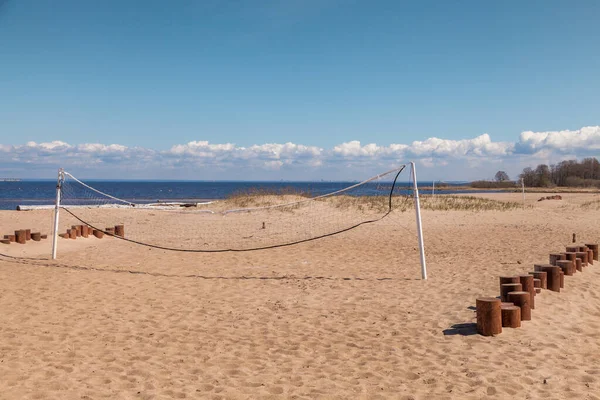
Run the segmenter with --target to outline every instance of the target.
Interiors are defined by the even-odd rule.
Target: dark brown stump
[[[105,233],[110,237],[114,236],[115,230],[115,228],[113,227],[109,227],[105,228]]]
[[[47,239],[48,235],[46,234],[42,234],[41,237],[41,239]]]
[[[574,273],[577,271],[576,266],[576,261],[577,257],[576,256],[576,252],[564,252],[566,253],[562,253],[565,255],[565,259],[573,262],[574,269]]]
[[[508,284],[502,284],[501,287],[501,293],[500,291],[502,303],[503,302],[507,302],[508,300],[508,293],[514,291],[522,291],[522,284],[520,283],[510,283]]]
[[[560,292],[560,274],[561,270],[560,267],[547,265],[548,266],[542,266],[542,270],[547,273],[547,288],[552,291]]]
[[[123,224],[119,225],[115,225],[114,230],[115,230],[115,234],[116,236],[125,237],[125,233],[124,226]]]
[[[588,259],[587,257],[588,264],[592,265],[593,263],[593,250],[589,249],[588,248],[587,254],[588,252]]]
[[[583,272],[582,260],[578,258],[576,258],[576,270],[581,272],[582,270]]]
[[[96,229],[93,230],[93,235],[97,238],[102,239],[104,235],[105,234],[101,231]]]
[[[26,235],[26,239],[27,241],[31,240],[31,229],[25,229]]]
[[[39,232],[33,232],[35,233],[31,233],[31,239],[34,241],[41,241],[41,233]]]
[[[73,225],[71,228],[72,231],[76,231],[75,232],[76,237],[80,237],[81,235],[81,226],[79,225]]]
[[[63,238],[67,239],[71,236],[67,233],[63,233],[65,234],[59,234],[60,237]]]
[[[534,288],[541,288],[539,289],[543,288],[541,286],[541,280],[537,278],[534,278]]]
[[[578,252],[579,250],[579,246],[577,245],[572,245],[570,246],[566,246],[566,252]]]
[[[587,252],[589,250],[587,246],[583,245],[579,245],[579,250],[577,251],[583,252]]]
[[[517,328],[521,326],[521,311],[520,307],[516,306],[512,303],[504,303],[501,305],[502,323],[502,327]]]
[[[536,293],[536,294],[540,294],[542,290],[541,288],[537,288],[535,289]]]
[[[565,275],[563,271],[560,271],[560,288],[564,288],[564,277]]]
[[[489,297],[476,298],[477,330],[478,333],[484,336],[491,336],[499,334],[502,332],[502,322],[501,303],[500,299]]]
[[[502,292],[502,285],[505,284],[516,283],[520,283],[520,280],[518,276],[500,276],[499,278],[500,288],[500,292]]]
[[[23,244],[27,243],[26,242],[26,231],[24,230],[17,230],[19,231],[15,231],[15,239],[16,243]]]
[[[587,261],[588,253],[586,252],[576,252],[576,257],[581,259],[582,265],[582,267],[586,267],[587,265]]]
[[[564,273],[565,275],[569,276],[573,275],[573,271],[575,268],[573,262],[569,260],[559,260],[556,262],[556,266],[560,267]]]
[[[0,243],[5,244],[9,244],[12,242],[8,239],[0,239]]]
[[[534,272],[529,272],[530,275],[534,276],[534,280],[536,278],[540,280],[542,289],[547,289],[547,273],[543,271],[536,271]]]
[[[11,242],[15,242],[16,240],[16,236],[14,235],[4,235],[4,239],[8,239]]]
[[[529,292],[521,291],[516,291],[514,292],[510,292],[508,295],[509,300],[517,306],[521,308],[521,321],[527,321],[531,320],[531,309],[530,302],[531,296]]]
[[[68,230],[71,239],[76,239],[77,237],[77,229],[75,228],[70,228],[72,229]]]
[[[554,265],[556,265],[556,261],[561,260],[565,260],[565,257],[563,253],[551,253],[549,256],[549,264]]]
[[[84,225],[82,225],[81,230],[82,237],[87,238],[88,238],[89,234],[89,231],[88,226]]]
[[[599,252],[598,244],[594,243],[586,243],[586,246],[593,251],[593,259],[596,261],[600,260],[599,259],[599,255],[598,250]]]
[[[521,285],[522,285],[522,291],[525,291],[530,293],[531,300],[530,303],[531,309],[535,309],[535,295],[534,278],[533,276],[528,274],[529,275],[521,275],[519,276]]]

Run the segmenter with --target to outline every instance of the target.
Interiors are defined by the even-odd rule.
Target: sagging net
[[[347,184],[342,188],[326,193],[309,193],[283,187],[276,190],[253,188],[237,192],[222,199],[206,202],[197,202],[188,199],[184,202],[154,202],[135,200],[135,193],[129,192],[129,198],[118,197],[119,193],[112,193],[108,182],[83,182],[67,172],[63,172],[61,187],[61,213],[59,234],[77,225],[84,225],[110,235],[116,225],[124,226],[124,240],[135,243],[167,250],[197,252],[248,251],[286,246],[335,235],[384,218],[392,211],[392,197],[397,191],[396,183],[405,165],[355,184]]]

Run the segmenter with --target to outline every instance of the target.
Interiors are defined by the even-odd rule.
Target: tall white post
[[[433,180],[432,193],[432,197],[434,200],[435,196],[435,180]]]
[[[57,247],[59,216],[59,212],[61,196],[62,182],[64,178],[63,169],[61,168],[58,172],[58,176],[56,190],[56,197],[54,215],[53,239],[52,248],[52,259],[56,259],[57,255]]]
[[[418,236],[420,256],[421,265],[422,279],[427,280],[426,262],[424,250],[424,245],[423,238],[421,217],[420,208],[420,203],[418,189],[416,171],[414,162],[411,162],[412,173],[413,181],[414,195],[416,212],[416,216]]]

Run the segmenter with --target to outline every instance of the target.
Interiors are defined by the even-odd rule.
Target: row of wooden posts
[[[598,244],[591,243],[583,245],[575,245],[567,246],[565,252],[549,254],[549,264],[534,264],[534,271],[524,275],[499,277],[500,289],[500,297],[484,297],[476,299],[477,325],[478,333],[485,336],[492,336],[502,332],[502,327],[516,328],[521,326],[521,321],[531,320],[531,310],[535,308],[535,296],[545,289],[558,292],[564,287],[564,277],[573,275],[599,259]]]
[[[25,244],[28,240],[39,241],[43,239],[47,239],[47,235],[39,232],[31,232],[31,229],[22,229],[14,231],[14,235],[4,235],[4,239],[0,239],[0,243],[5,244],[16,243],[21,244]]]
[[[116,236],[125,237],[125,228],[123,224],[112,227],[106,227],[104,231],[96,229],[86,225],[74,225],[64,233],[59,235],[60,237],[68,239],[76,239],[79,237],[88,238],[89,236],[93,236],[100,239],[104,237],[105,233],[109,236]]]

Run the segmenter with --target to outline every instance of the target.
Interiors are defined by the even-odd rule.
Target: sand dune
[[[202,254],[165,252],[113,239],[59,240],[59,260],[49,260],[50,242],[0,245],[0,384],[0,399],[134,399],[193,398],[222,399],[290,398],[301,399],[484,399],[600,399],[600,262],[567,279],[564,291],[538,294],[532,320],[519,329],[506,329],[497,338],[474,335],[475,298],[498,294],[498,276],[533,270],[533,263],[546,262],[549,252],[562,250],[575,232],[582,241],[600,242],[599,215],[595,208],[582,209],[581,204],[599,197],[592,194],[563,194],[564,201],[535,202],[542,194],[527,195],[528,208],[502,212],[423,211],[429,279],[421,281],[413,212],[395,213],[385,220],[329,238],[290,247],[245,253]],[[6,232],[29,225],[50,233],[51,212],[24,212],[0,212],[0,225]],[[520,194],[488,194],[489,198],[520,201]]]

